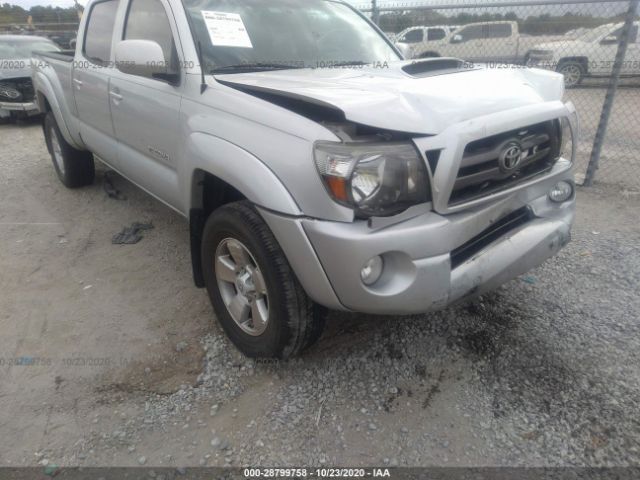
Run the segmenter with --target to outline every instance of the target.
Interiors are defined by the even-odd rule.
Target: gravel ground
[[[229,465],[571,466],[636,466],[640,461],[640,331],[640,226],[637,222],[640,192],[600,186],[578,192],[578,216],[572,241],[555,259],[474,302],[431,315],[397,318],[330,313],[328,328],[318,344],[301,358],[285,362],[251,361],[239,354],[216,325],[205,293],[191,285],[186,222],[118,176],[111,177],[123,200],[110,199],[103,188],[104,168],[94,186],[72,193],[57,183],[37,125],[0,126],[0,314],[0,399],[0,425],[9,443],[0,452],[0,465],[131,465],[164,466]],[[152,222],[154,226],[137,245],[112,246],[111,235],[135,221]]]
[[[596,178],[599,182],[615,185],[622,185],[636,190],[640,189],[640,164],[637,153],[640,148],[640,123],[636,110],[640,100],[640,78],[627,79],[617,91],[603,147]],[[573,102],[580,117],[580,134],[577,151],[576,172],[578,179],[583,178],[586,172],[605,97],[606,88],[599,88],[603,80],[589,79],[584,85],[566,90],[565,99]]]

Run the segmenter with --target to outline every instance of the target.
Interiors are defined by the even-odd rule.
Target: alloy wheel
[[[237,325],[246,333],[253,336],[258,336],[266,330],[269,318],[269,304],[267,286],[263,275],[255,259],[247,247],[237,239],[227,238],[220,242],[216,249],[214,270],[218,287],[223,301],[230,315]]]

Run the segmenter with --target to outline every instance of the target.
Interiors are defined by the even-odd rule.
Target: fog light
[[[380,277],[382,273],[384,263],[382,257],[376,256],[368,260],[362,268],[360,274],[362,280],[365,285],[371,285],[377,281]]]
[[[568,200],[572,197],[573,193],[573,188],[572,184],[566,181],[560,181],[551,189],[549,193],[549,197],[553,202],[560,203],[564,202]]]

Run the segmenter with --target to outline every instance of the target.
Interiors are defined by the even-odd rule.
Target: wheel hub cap
[[[235,285],[237,290],[244,295],[248,296],[254,293],[254,288],[253,284],[251,280],[251,274],[247,270],[243,269],[238,272],[236,276]]]

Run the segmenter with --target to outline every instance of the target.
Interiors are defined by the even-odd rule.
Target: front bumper
[[[551,203],[546,194],[558,180],[574,181],[569,161],[560,161],[544,181],[489,204],[447,215],[432,212],[420,213],[397,224],[372,226],[365,221],[346,223],[283,217],[271,212],[260,211],[283,248],[304,288],[313,299],[328,307],[375,314],[412,314],[441,309],[467,296],[486,292],[539,265],[559,251],[570,240],[570,230],[574,217],[574,198],[562,204]],[[451,252],[483,232],[510,213],[523,208],[531,210],[532,219],[500,236],[452,269]],[[381,255],[385,265],[381,278],[371,286],[367,286],[360,280],[360,272],[365,262],[375,255]]]
[[[25,112],[28,114],[35,114],[39,113],[39,108],[36,102],[26,102],[22,103],[16,102],[4,102],[0,101],[0,110],[16,111],[21,112]]]
[[[573,181],[571,160],[560,158],[549,171],[491,194],[461,203],[450,202],[466,144],[474,141],[519,128],[563,117],[568,118],[573,138],[577,138],[578,124],[573,104],[551,101],[507,110],[453,124],[438,135],[414,139],[419,152],[440,151],[437,167],[431,168],[432,204],[415,207],[396,217],[347,223],[305,218],[287,217],[261,209],[262,215],[276,237],[303,287],[313,300],[327,307],[376,314],[412,314],[441,309],[465,297],[490,290],[542,263],[561,249],[570,240],[570,229],[574,219],[575,197],[559,205],[548,199],[549,190],[560,180]],[[364,285],[359,274],[367,260],[379,255],[384,259],[383,275],[371,286]],[[504,230],[491,230],[519,212],[525,212],[523,223],[508,223]],[[465,247],[479,238],[486,239],[489,231],[492,235],[476,249]],[[576,142],[572,142],[570,158],[575,158]]]

